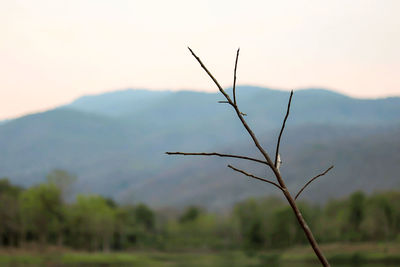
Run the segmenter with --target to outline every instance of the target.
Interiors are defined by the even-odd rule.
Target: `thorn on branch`
[[[271,184],[275,186],[281,190],[283,191],[282,187],[274,182],[260,177],[254,175],[246,172],[246,171],[236,168],[231,165],[228,165],[229,168],[233,169],[233,170],[243,174],[249,177],[265,182]]]
[[[294,199],[297,200],[298,197],[309,184],[318,178],[328,173],[334,166],[333,165],[330,167],[322,173],[310,179],[299,191],[296,195]]]
[[[277,159],[276,167],[279,172],[280,169],[281,164],[282,166],[282,161],[280,155],[281,154],[278,154]]]

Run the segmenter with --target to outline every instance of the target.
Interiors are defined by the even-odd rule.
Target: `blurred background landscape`
[[[235,161],[217,158],[182,158],[164,155],[166,151],[213,152],[240,154],[259,157],[248,136],[228,106],[216,103],[223,98],[216,93],[133,90],[124,90],[99,95],[85,96],[67,105],[41,113],[29,115],[7,122],[0,126],[0,147],[3,152],[0,159],[1,174],[10,178],[10,182],[27,187],[44,181],[47,174],[55,168],[66,170],[79,177],[72,188],[71,200],[76,193],[93,193],[112,198],[121,203],[143,202],[154,207],[197,205],[212,209],[228,208],[238,201],[251,197],[277,193],[275,189],[234,173],[225,166]],[[400,97],[370,100],[355,99],[323,89],[306,89],[295,92],[292,111],[282,145],[282,172],[290,189],[296,191],[304,182],[334,164],[335,170],[313,185],[303,197],[316,203],[324,203],[330,199],[344,197],[357,190],[369,193],[376,191],[400,188]],[[237,91],[241,109],[248,114],[247,119],[270,153],[274,152],[277,137],[284,115],[289,93],[260,87],[240,86]],[[240,161],[240,166],[262,176],[273,175],[262,166]]]
[[[213,252],[202,264],[225,265],[234,254],[239,265],[275,263],[314,262],[304,237],[290,209],[274,187],[236,174],[225,166],[230,162],[263,177],[271,175],[262,165],[217,158],[166,156],[165,151],[220,152],[260,157],[239,123],[226,105],[217,103],[221,98],[217,93],[156,91],[127,89],[98,95],[84,96],[64,106],[4,122],[0,127],[0,147],[2,151],[0,167],[3,177],[0,183],[2,244],[7,248],[34,246],[41,251],[44,247],[66,248],[81,251],[115,251],[140,250],[142,259],[130,254],[126,263],[159,264],[197,261],[199,254]],[[306,181],[333,164],[334,170],[310,186],[301,197],[303,213],[333,262],[339,264],[370,262],[397,264],[400,235],[400,119],[400,98],[396,97],[368,100],[357,99],[322,89],[305,89],[295,91],[291,115],[283,139],[281,152],[283,163],[281,170],[291,191],[296,193]],[[288,96],[287,92],[252,86],[238,86],[237,96],[242,110],[267,149],[272,155]],[[119,264],[125,259],[83,255],[65,254],[63,264],[103,262]],[[58,263],[60,259],[48,253],[39,260]],[[155,260],[156,255],[142,251],[157,250],[163,260]],[[345,251],[335,244],[351,244]],[[228,256],[221,258],[218,251],[228,251]],[[295,252],[281,252],[300,246]],[[187,256],[186,260],[179,257],[180,252]],[[33,255],[27,261],[38,261]]]
[[[217,101],[225,100],[185,47],[191,46],[231,96],[235,50],[240,47],[237,94],[238,104],[247,121],[269,154],[274,155],[276,143],[289,98],[289,91],[294,89],[291,112],[282,138],[280,153],[283,162],[280,170],[291,193],[295,194],[308,180],[334,164],[333,169],[306,188],[298,201],[300,208],[332,266],[400,266],[400,51],[400,2],[395,0],[367,0],[322,2],[317,0],[249,1],[234,0],[106,1],[93,0],[15,1],[3,0],[0,7],[0,266],[317,266],[317,261],[290,209],[276,188],[232,171],[226,165],[231,164],[261,177],[273,178],[271,171],[256,163],[216,157],[168,156],[167,151],[230,153],[261,158],[230,106]]]

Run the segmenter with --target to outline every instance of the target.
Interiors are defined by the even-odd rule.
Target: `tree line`
[[[167,250],[206,249],[264,249],[291,246],[306,243],[305,237],[288,205],[281,198],[271,197],[245,200],[237,204],[231,209],[224,212],[214,213],[197,206],[191,206],[181,210],[175,208],[154,210],[144,204],[127,205],[117,204],[113,200],[97,195],[78,195],[73,202],[67,202],[66,197],[76,177],[63,170],[55,170],[47,175],[46,182],[25,189],[11,184],[7,178],[0,179],[0,246],[19,247],[32,243],[41,246],[54,245],[89,251],[104,250],[150,249]],[[391,241],[400,241],[400,192],[392,191],[368,195],[357,191],[345,199],[333,200],[322,206],[301,202],[299,206],[304,216],[314,230],[316,238],[322,243],[336,242]]]

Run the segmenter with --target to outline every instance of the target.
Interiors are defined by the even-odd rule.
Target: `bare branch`
[[[239,110],[238,106],[233,103],[229,96],[223,89],[218,82],[209,71],[205,66],[197,55],[188,47],[188,48],[191,53],[214,82],[216,84],[220,91],[235,110],[236,114],[251,137],[255,145],[263,156],[270,167],[274,173],[279,183],[279,184],[282,188],[286,188],[286,186],[279,172],[275,166],[274,166],[272,161],[269,155],[265,150],[260,144],[254,133],[249,126],[243,117],[243,113]]]
[[[276,177],[278,184],[268,180],[249,174],[244,171],[235,168],[230,165],[227,166],[235,170],[253,178],[261,180],[272,184],[278,187],[283,193],[290,205],[296,217],[313,249],[323,266],[330,266],[327,260],[320,249],[317,242],[314,237],[311,231],[297,206],[295,201],[288,190],[280,173],[276,165],[277,156],[275,158],[275,165],[267,152],[260,144],[254,133],[249,126],[243,117],[246,115],[241,112],[236,104],[236,98],[234,93],[234,103],[218,82],[208,70],[202,62],[199,57],[196,56],[192,50],[188,48],[193,56],[195,57],[202,67],[217,86],[219,90],[224,96],[228,102],[234,109],[238,117],[252,139],[255,145],[259,151],[263,156]],[[283,132],[287,118],[289,114],[290,106],[293,92],[292,90],[290,97],[288,105],[287,113],[283,122],[282,128],[278,139],[276,153],[278,156],[281,136]],[[299,193],[303,190],[311,181],[305,185]],[[323,174],[311,179],[314,180]]]
[[[221,103],[230,104],[228,101],[218,101],[218,103]]]
[[[294,199],[297,200],[298,197],[307,186],[316,179],[324,175],[330,171],[334,166],[332,164],[332,166],[327,169],[327,170],[320,174],[319,174],[316,176],[310,179],[300,190],[296,195]]]
[[[228,167],[232,169],[245,175],[258,180],[269,183],[275,186],[281,190],[283,191],[282,187],[276,183],[272,181],[259,177],[258,177],[240,169],[236,168],[231,165],[228,165]]]
[[[214,152],[210,153],[195,153],[177,152],[164,152],[168,155],[186,155],[205,156],[213,156],[226,157],[243,159],[260,163],[265,164],[269,166],[269,164],[265,161],[260,160],[253,158],[244,156],[227,154],[223,154]]]
[[[233,104],[233,103],[229,96],[214,77],[210,72],[205,66],[197,55],[192,51],[190,47],[188,47],[188,48],[191,53],[195,58],[201,66],[206,72],[209,76],[214,82],[217,86],[219,90],[225,97],[232,106]]]
[[[293,89],[290,94],[289,100],[288,102],[287,111],[281,128],[277,143],[275,154],[275,160],[274,164],[275,168],[277,166],[279,150],[280,145],[281,137],[283,133],[287,119],[289,115],[291,103],[292,98],[293,94]]]
[[[235,93],[236,85],[236,78],[237,66],[238,60],[240,49],[241,48],[238,48],[236,56],[234,71],[234,75],[233,88],[233,92],[234,104],[237,105],[236,96],[236,91]]]

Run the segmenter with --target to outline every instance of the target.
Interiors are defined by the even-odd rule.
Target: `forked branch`
[[[296,195],[295,198],[296,201],[298,197],[308,185],[318,178],[325,175],[326,174],[334,167],[333,165],[330,167],[322,173],[321,173],[314,177],[309,180],[299,191]]]
[[[216,153],[195,153],[173,152],[166,152],[170,155],[176,154],[181,155],[188,155],[219,156],[238,158],[259,162],[268,165],[273,172],[276,178],[278,183],[253,175],[230,165],[228,167],[247,176],[269,183],[279,188],[283,193],[291,207],[296,217],[316,255],[324,267],[325,266],[330,266],[327,260],[320,249],[311,231],[296,204],[295,200],[289,192],[277,167],[277,163],[281,138],[284,130],[287,119],[289,115],[291,102],[293,94],[293,91],[291,91],[286,114],[282,126],[277,143],[275,159],[273,162],[266,150],[262,147],[257,138],[243,117],[246,115],[239,110],[236,100],[236,75],[239,50],[237,51],[234,72],[233,95],[233,101],[221,86],[216,79],[206,67],[197,55],[188,47],[189,50],[204,70],[213,81],[220,91],[225,96],[226,101],[219,101],[219,103],[226,103],[231,105],[234,109],[238,117],[259,151],[266,160],[262,161],[247,157],[233,155]],[[323,173],[311,179],[300,191],[296,196],[297,197],[303,191],[306,186],[319,177],[327,173],[333,166]]]
[[[280,186],[276,183],[272,181],[256,176],[240,169],[236,168],[231,165],[228,165],[228,167],[232,169],[245,175],[258,180],[271,184],[275,186],[281,190],[283,191],[282,187]]]
[[[244,118],[242,117],[246,115],[247,114],[242,113],[239,109],[237,105],[233,102],[229,96],[221,86],[214,76],[211,73],[203,63],[199,57],[188,47],[189,50],[195,59],[196,59],[203,69],[209,76],[212,79],[219,90],[224,96],[228,102],[234,109],[236,113],[242,124],[245,128],[251,137],[254,143],[260,152],[264,157],[268,163],[269,165],[277,176],[278,181],[281,187],[285,187],[283,180],[280,177],[279,172],[273,165],[273,163],[268,154],[260,144],[254,133],[248,125]]]
[[[239,155],[225,154],[213,152],[211,153],[201,153],[175,152],[165,152],[166,154],[171,155],[186,155],[205,156],[213,156],[226,157],[243,159],[260,163],[264,164],[269,165],[266,161],[264,161],[254,158]]]

